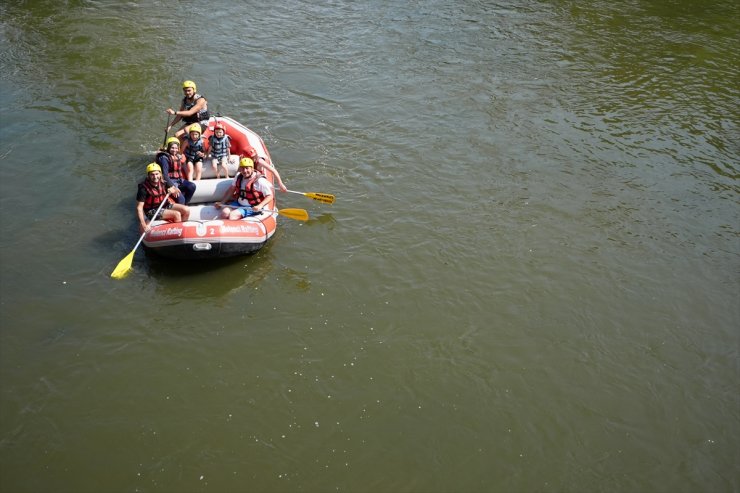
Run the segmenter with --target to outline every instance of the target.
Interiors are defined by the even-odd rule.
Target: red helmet
[[[257,152],[253,147],[249,146],[250,147],[247,147],[245,151],[245,155],[248,157],[253,158],[257,156]]]
[[[214,132],[219,129],[223,130],[225,133],[225,128],[222,123],[217,123],[214,128]]]

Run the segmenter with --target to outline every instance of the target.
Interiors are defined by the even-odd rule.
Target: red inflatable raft
[[[202,179],[195,182],[197,187],[190,204],[190,216],[188,221],[180,223],[172,223],[160,220],[153,221],[151,230],[144,237],[143,244],[148,251],[164,256],[179,259],[192,259],[219,258],[250,254],[262,248],[275,233],[277,225],[277,212],[267,212],[237,220],[218,219],[219,210],[214,207],[213,203],[222,199],[237,172],[239,158],[247,155],[247,151],[250,147],[272,164],[269,153],[261,137],[247,127],[228,117],[214,117],[209,120],[208,126],[203,133],[203,138],[207,141],[217,122],[223,125],[231,143],[231,158],[229,166],[229,178],[216,179],[207,157],[204,161]],[[274,184],[274,175],[265,169],[265,175],[269,182]],[[273,198],[273,203],[269,208],[275,210],[277,206]]]

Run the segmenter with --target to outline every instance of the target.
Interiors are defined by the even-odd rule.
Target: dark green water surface
[[[740,404],[738,394],[740,331],[740,8],[730,0],[518,1],[212,2],[7,1],[0,9],[0,492],[596,492],[725,492],[740,491]],[[164,135],[165,108],[177,105],[183,79],[195,80],[212,110],[242,121],[261,135],[291,190],[335,193],[338,202],[327,206],[292,193],[279,195],[280,206],[306,208],[313,218],[305,224],[282,218],[273,242],[254,256],[205,265],[165,262],[137,252],[130,277],[116,282],[108,275],[138,239],[133,209],[136,186]]]

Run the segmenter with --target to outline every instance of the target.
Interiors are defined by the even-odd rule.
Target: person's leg
[[[244,209],[240,208],[236,208],[230,212],[229,219],[232,220],[238,220],[243,218],[244,216]]]
[[[180,127],[181,128],[177,130],[174,135],[176,137],[182,141],[186,133],[186,128],[191,124],[184,124],[184,125]]]
[[[184,192],[183,186],[176,183],[175,185],[179,188],[180,192],[180,194],[174,199],[176,200],[178,204],[186,204],[186,198]]]
[[[181,192],[181,196],[184,196],[184,203],[185,205],[189,204],[193,196],[196,189],[196,185],[189,181],[185,180],[181,182],[180,188]]]
[[[174,222],[183,222],[188,220],[190,214],[189,207],[185,205],[179,204],[173,204],[169,211],[175,212],[179,215],[180,219]]]
[[[250,206],[243,206],[238,203],[238,201],[234,200],[223,205],[221,209],[220,216],[223,219],[237,220],[243,217],[247,214],[246,211],[247,209],[251,210]]]
[[[170,222],[182,222],[182,218],[181,213],[177,210],[173,208],[162,211],[160,217],[164,220]]]
[[[231,213],[234,209],[239,207],[238,202],[236,201],[232,201],[230,202],[224,203],[220,211],[219,217],[223,219],[229,219]]]
[[[233,220],[238,220],[242,218],[250,216],[255,215],[255,213],[251,206],[246,206],[240,205],[232,211],[229,218]]]

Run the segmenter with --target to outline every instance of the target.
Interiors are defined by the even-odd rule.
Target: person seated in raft
[[[214,128],[214,133],[209,138],[209,142],[211,157],[211,164],[215,174],[216,174],[216,178],[220,178],[220,169],[223,169],[225,178],[229,178],[228,170],[227,166],[231,147],[230,138],[227,134],[226,136],[224,127],[221,123],[217,123]]]
[[[184,140],[182,149],[187,161],[186,168],[186,178],[191,181],[197,181],[201,179],[203,160],[205,156],[205,142],[201,135],[201,127],[197,122],[189,127],[187,136]]]
[[[271,171],[277,180],[279,188],[283,192],[287,192],[287,188],[283,183],[279,174],[275,167],[268,163],[265,157],[258,156],[257,151],[251,146],[246,149],[246,155],[254,162],[256,171],[262,174],[265,174],[265,169]]]
[[[237,175],[221,201],[215,203],[216,208],[221,209],[220,217],[224,219],[238,220],[244,217],[256,214],[272,202],[273,196],[272,187],[268,180],[254,169],[254,162],[249,158],[241,158]]]
[[[181,119],[185,124],[175,133],[175,137],[182,138],[186,132],[186,128],[194,123],[198,123],[203,126],[207,126],[210,115],[208,111],[206,98],[196,92],[197,87],[193,81],[188,80],[183,82],[182,88],[184,95],[179,111],[176,111],[169,107],[166,111],[169,115],[175,115],[174,121],[166,127],[165,134],[169,133],[170,129]]]
[[[196,189],[196,184],[185,179],[185,157],[179,151],[179,140],[175,137],[171,137],[166,140],[165,148],[159,151],[155,157],[155,162],[161,166],[163,179],[166,183],[170,182],[176,186],[180,192],[176,198],[178,203],[188,205]]]
[[[141,234],[150,229],[145,218],[153,219],[154,214],[168,193],[172,194],[160,212],[159,218],[171,222],[179,222],[186,221],[189,217],[189,206],[173,202],[172,196],[178,197],[180,191],[174,184],[165,182],[162,175],[162,171],[159,165],[153,162],[146,166],[147,178],[138,185],[136,208]]]

